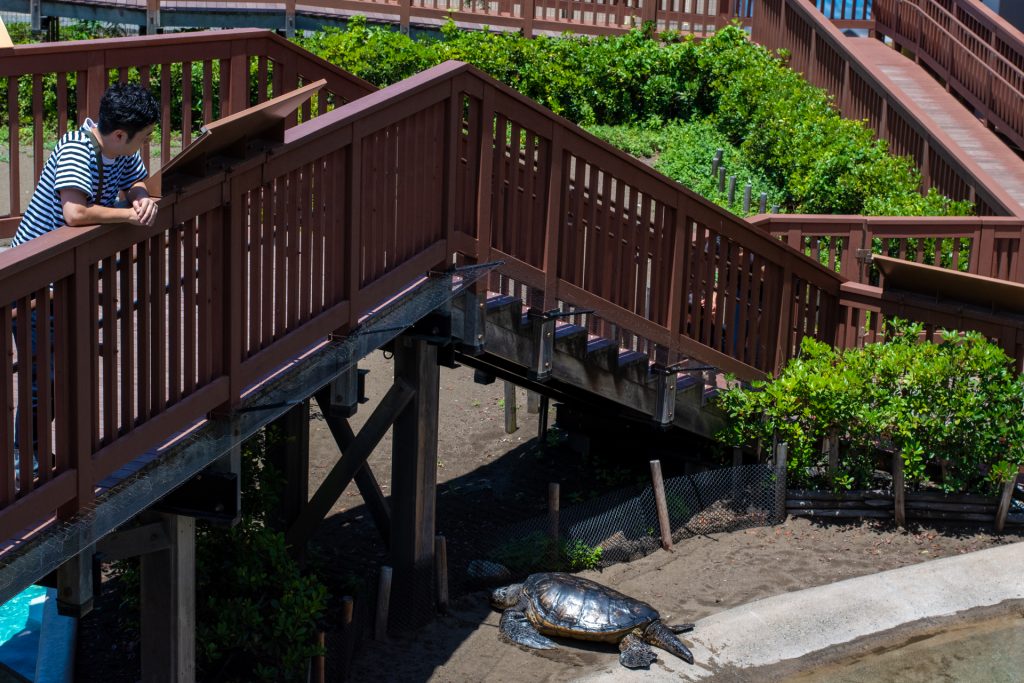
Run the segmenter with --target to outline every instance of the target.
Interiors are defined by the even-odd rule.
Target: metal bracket
[[[673,372],[660,372],[656,374],[655,386],[656,396],[656,406],[653,418],[661,428],[666,429],[671,426],[674,416],[677,387],[677,374]]]
[[[688,361],[682,361],[668,366],[662,366],[656,365],[651,368],[651,372],[657,374],[674,374],[698,372],[715,371],[719,370],[715,366],[705,365],[697,366],[687,365]]]
[[[542,314],[530,314],[532,325],[533,362],[528,374],[531,379],[543,382],[550,378],[552,368],[554,349],[554,336],[555,322],[554,318],[547,318]]]
[[[353,365],[341,373],[335,380],[330,383],[330,412],[332,417],[346,418],[350,417],[356,413],[359,404],[367,401],[365,394],[365,377],[369,370],[359,370],[357,365]]]
[[[534,350],[534,361],[529,371],[529,377],[537,381],[546,381],[551,375],[554,351],[554,335],[556,319],[581,314],[594,313],[593,309],[574,309],[570,311],[565,311],[554,309],[542,312],[531,309],[527,314],[533,325],[532,341]]]
[[[863,263],[869,263],[872,261],[873,253],[871,249],[856,249],[855,254],[857,260]]]
[[[196,518],[229,525],[233,524],[240,514],[238,509],[240,477],[233,472],[215,471],[207,469],[194,477],[159,501],[154,507],[156,511]]]

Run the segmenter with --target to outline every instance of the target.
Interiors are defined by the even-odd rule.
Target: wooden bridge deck
[[[988,176],[989,186],[1000,188],[1017,203],[1016,216],[1024,215],[1024,161],[1001,139],[919,65],[880,41],[855,37],[846,37],[849,49],[872,68],[877,78],[899,94],[903,101],[911,103],[933,123],[932,129],[942,131],[962,153],[961,158],[970,162]]]

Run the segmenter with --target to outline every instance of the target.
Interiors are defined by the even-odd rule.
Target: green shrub
[[[942,332],[936,344],[922,339],[922,327],[896,320],[892,321],[888,341],[842,352],[806,337],[799,357],[791,361],[777,379],[755,383],[749,390],[738,386],[722,393],[719,400],[730,422],[719,438],[734,447],[757,440],[770,444],[774,435],[788,444],[790,486],[861,487],[868,485],[877,453],[901,453],[908,485],[920,486],[930,482],[949,492],[993,493],[1011,469],[1024,462],[1024,384],[1012,372],[1012,362],[1001,349],[977,333]],[[827,482],[822,474],[826,459],[821,452],[822,439],[837,434],[841,443],[838,477]]]
[[[514,575],[520,576],[543,571],[569,571],[573,572],[597,568],[603,554],[603,548],[599,546],[592,547],[580,540],[559,542],[557,556],[553,551],[554,541],[546,534],[540,531],[511,539],[497,547],[491,554],[490,559],[505,566]]]
[[[315,642],[315,634],[328,604],[327,590],[315,576],[304,574],[287,551],[283,533],[267,527],[267,521],[278,513],[280,474],[264,460],[265,438],[262,434],[247,442],[243,455],[243,520],[230,530],[199,523],[196,528],[196,664],[198,681],[251,682],[306,681],[309,658],[321,652]],[[132,616],[138,613],[138,562],[120,562],[115,570],[121,576],[125,626],[134,630],[139,626]]]

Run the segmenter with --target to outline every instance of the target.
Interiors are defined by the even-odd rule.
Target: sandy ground
[[[674,621],[692,621],[757,599],[932,559],[1023,540],[1020,532],[999,537],[975,528],[917,527],[903,532],[884,525],[815,523],[792,518],[781,526],[692,538],[640,560],[584,575],[649,602]],[[438,530],[447,535],[453,574],[482,543],[508,523],[545,510],[547,481],[561,481],[564,500],[600,485],[595,476],[611,470],[630,483],[646,474],[648,454],[641,449],[619,451],[617,464],[580,457],[560,448],[541,458],[537,450],[535,415],[526,414],[525,391],[519,390],[519,431],[510,435],[503,431],[503,384],[475,385],[471,369],[442,369],[438,477]],[[425,628],[379,643],[365,638],[356,647],[350,681],[567,681],[597,673],[620,671],[615,646],[566,641],[561,649],[546,652],[526,651],[497,640],[498,613],[489,609],[486,591],[454,591],[450,612]],[[335,599],[329,618],[338,617],[338,598],[356,586],[376,583],[376,567],[387,554],[353,485],[342,495],[320,530],[311,553]],[[116,635],[117,591],[106,591],[95,612],[82,621],[76,680],[112,683],[138,681],[137,634]],[[310,491],[314,491],[340,456],[322,416],[312,411]],[[367,369],[367,402],[351,421],[357,431],[391,384],[391,363],[377,352],[360,364]],[[370,464],[386,495],[390,485],[390,434],[371,455]]]

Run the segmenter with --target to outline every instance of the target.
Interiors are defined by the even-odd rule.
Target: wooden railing
[[[936,0],[875,0],[876,33],[891,37],[897,45],[910,51],[978,110],[987,121],[1019,147],[1024,147],[1024,39],[997,15],[991,29],[975,22],[971,28],[946,8],[955,4],[960,16],[971,19],[962,8],[966,3]]]
[[[559,33],[566,31],[587,35],[597,35],[622,33],[645,22],[654,22],[659,31],[674,30],[699,36],[709,35],[728,23],[732,16],[732,2],[744,3],[750,0],[574,0],[313,0],[297,3],[293,0],[254,0],[246,5],[255,11],[273,12],[283,10],[282,29],[294,31],[297,13],[338,16],[367,15],[377,20],[397,24],[406,32],[412,24],[434,24],[451,19],[463,26],[489,26],[520,31],[529,38],[540,32]],[[146,9],[147,25],[151,28],[159,28],[162,3],[158,0],[133,1],[115,0],[73,0],[75,4],[104,6],[123,4],[137,10]],[[192,4],[179,1],[164,9],[164,13],[187,10],[200,14],[223,9],[199,2]]]
[[[46,145],[89,116],[97,117],[99,100],[106,86],[115,80],[141,82],[152,88],[162,104],[161,136],[153,151],[148,144],[142,151],[146,162],[167,159],[192,140],[202,122],[214,120],[322,77],[328,82],[320,94],[315,111],[306,106],[296,119],[303,120],[376,90],[372,85],[320,59],[268,31],[236,30],[133,38],[65,42],[18,46],[0,51],[0,114],[9,135],[5,153],[10,170],[7,188],[0,190],[0,237],[12,236],[48,154]],[[19,106],[19,93],[30,92],[30,107],[26,110]],[[21,119],[31,118],[31,130],[22,130]]]
[[[870,265],[869,254],[880,254],[996,279],[1024,283],[1024,265],[1022,249],[1024,238],[1024,220],[1015,217],[951,218],[762,215],[752,218],[751,222],[849,280],[842,287],[842,318],[836,341],[838,346],[849,347],[882,340],[884,319],[895,316],[924,323],[928,337],[943,329],[977,330],[998,343],[1015,361],[1018,372],[1024,369],[1024,318],[997,310],[929,300],[925,297],[885,296],[883,275]]]
[[[0,394],[7,410],[0,414],[0,536],[5,537],[48,515],[70,516],[90,504],[97,481],[215,410],[229,410],[246,390],[331,332],[351,330],[362,314],[428,270],[450,264],[454,253],[467,260],[505,259],[506,265],[493,286],[521,294],[541,307],[593,307],[606,330],[647,349],[662,348],[664,358],[692,357],[752,379],[772,371],[795,352],[805,334],[829,341],[835,336],[841,278],[465,64],[448,63],[296,125],[287,132],[284,145],[164,198],[154,228],[107,226],[58,230],[0,255],[0,302],[0,336]],[[35,478],[26,437],[21,437],[20,487],[13,476],[14,406],[32,402],[27,369],[33,364],[54,383],[40,382],[38,415],[54,414],[53,433],[43,428],[36,451],[44,454]],[[42,320],[34,354],[25,327],[13,320],[31,309],[53,312],[53,357],[48,352],[51,334]],[[21,434],[31,433],[31,410],[17,413]]]
[[[753,41],[774,49],[785,48],[791,52],[791,67],[804,74],[809,82],[832,93],[839,109],[846,118],[866,119],[879,136],[889,141],[890,150],[899,155],[910,155],[921,172],[924,186],[936,188],[950,198],[974,200],[980,215],[1015,215],[1018,204],[1003,190],[995,186],[981,168],[961,155],[946,133],[932,128],[917,105],[903,100],[876,77],[872,68],[861,61],[848,47],[840,31],[811,4],[803,0],[760,0],[754,22]]]

